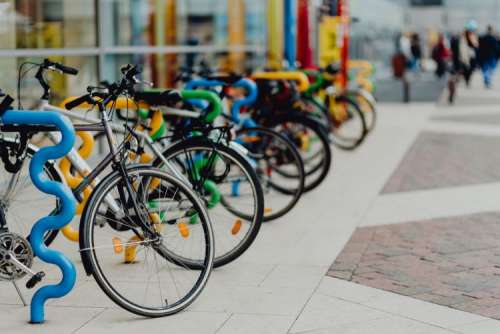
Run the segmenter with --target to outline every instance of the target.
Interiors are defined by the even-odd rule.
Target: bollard
[[[48,216],[39,219],[32,229],[30,235],[30,242],[35,255],[45,262],[58,266],[62,272],[62,279],[58,284],[45,286],[36,291],[31,301],[31,323],[39,324],[45,321],[44,305],[48,298],[59,298],[64,296],[73,289],[76,279],[76,270],[74,265],[68,258],[58,251],[52,250],[45,246],[43,239],[44,233],[49,230],[58,230],[70,223],[74,216],[76,208],[76,202],[70,189],[64,184],[48,180],[42,168],[47,161],[63,157],[72,149],[75,139],[74,129],[70,121],[66,118],[56,113],[52,112],[9,110],[2,117],[3,124],[28,125],[55,125],[62,135],[61,141],[55,146],[41,148],[32,158],[29,168],[32,182],[42,192],[54,195],[60,200],[60,209],[56,215]]]

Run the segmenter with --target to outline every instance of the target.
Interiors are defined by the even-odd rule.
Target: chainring
[[[27,274],[7,259],[9,255],[13,256],[26,267],[31,268],[34,256],[31,246],[26,239],[14,233],[7,232],[0,234],[0,280],[9,281],[14,281],[24,277]]]

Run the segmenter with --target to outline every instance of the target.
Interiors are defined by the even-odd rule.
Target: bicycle
[[[214,258],[214,238],[211,223],[205,208],[197,195],[182,181],[165,172],[147,165],[126,165],[129,148],[126,140],[117,146],[113,142],[113,135],[105,105],[130,89],[130,83],[138,70],[131,67],[123,69],[123,79],[105,96],[101,93],[97,96],[91,93],[85,97],[87,103],[95,105],[101,114],[101,125],[92,125],[92,129],[105,132],[111,153],[87,176],[74,193],[79,198],[79,191],[94,181],[109,166],[113,170],[96,186],[85,209],[80,229],[80,254],[87,275],[93,275],[101,289],[117,304],[130,312],[147,317],[156,317],[168,315],[178,312],[188,306],[199,296],[209,277]],[[135,236],[134,244],[142,249],[139,253],[143,258],[141,271],[136,265],[117,266],[115,253],[126,244],[117,242],[111,244],[109,240],[130,240],[131,235]],[[174,240],[179,234],[166,232],[171,227],[194,215],[198,217],[198,238]],[[27,129],[17,126],[4,126],[0,127],[1,132],[20,132],[27,131],[31,133],[52,131],[51,127],[35,126]],[[119,207],[109,207],[105,200],[110,195]],[[188,240],[196,241],[188,249],[194,253],[189,255],[184,254]],[[166,278],[173,283],[175,291],[167,284],[162,291],[162,283]],[[23,136],[21,147],[26,147],[30,136]],[[191,265],[194,261],[202,269],[192,270]],[[154,286],[150,287],[151,275],[155,278]],[[130,136],[136,136],[134,130],[129,128]],[[74,128],[89,129],[87,125],[78,126]],[[149,258],[153,269],[149,270]],[[162,275],[164,270],[169,270],[168,274]],[[179,240],[184,247],[179,248]],[[137,296],[139,290],[144,292]],[[182,276],[177,280],[174,276]]]
[[[235,140],[248,151],[247,155],[255,169],[265,193],[264,200],[266,207],[264,213],[264,221],[270,221],[283,216],[291,210],[298,202],[303,192],[305,180],[305,173],[303,163],[299,153],[292,142],[287,138],[272,129],[261,127],[250,117],[242,117],[239,111],[254,104],[258,94],[256,84],[251,80],[235,74],[213,74],[210,69],[206,68],[199,72],[189,69],[184,69],[179,78],[186,83],[185,88],[190,89],[202,88],[214,90],[221,98],[231,103],[230,108],[225,108],[226,112],[222,114],[224,122],[235,126]],[[238,89],[246,91],[242,98],[230,93],[230,89]],[[288,174],[295,177],[284,177],[275,171],[280,170],[287,170]],[[233,188],[233,193],[239,196],[239,183],[234,183]],[[203,103],[197,100],[192,100],[191,103],[202,107]],[[198,74],[195,79],[192,74]]]
[[[129,161],[152,162],[156,159],[155,165],[171,173],[189,185],[191,180],[183,173],[194,169],[189,165],[183,170],[177,165],[166,159],[162,151],[166,150],[172,140],[187,140],[181,136],[183,132],[189,137],[193,132],[195,124],[211,133],[216,133],[221,130],[208,125],[221,111],[220,99],[213,93],[202,91],[179,91],[168,90],[160,92],[141,92],[130,88],[129,97],[118,97],[113,103],[115,107],[128,110],[144,108],[151,108],[149,112],[144,112],[144,117],[136,119],[137,123],[133,127],[137,138],[133,141],[132,154],[135,158],[128,157]],[[226,158],[221,161],[240,173],[240,182],[248,186],[251,196],[246,198],[246,203],[230,206],[226,203],[234,203],[235,199],[228,193],[220,193],[215,186],[211,188],[211,193],[200,192],[203,202],[207,205],[212,197],[225,199],[212,204],[209,210],[211,215],[218,215],[215,238],[218,245],[213,267],[219,267],[238,258],[254,241],[260,228],[264,208],[262,190],[253,170],[248,161],[242,161],[239,145],[229,139],[223,144],[221,136],[220,145],[210,150],[217,153],[221,145],[226,145]],[[77,130],[95,131],[92,124],[100,121],[87,114],[83,116],[49,104],[50,87],[45,81],[43,72],[51,69],[45,62],[38,65],[37,78],[44,89],[44,95],[39,108],[61,113],[70,117],[90,124],[85,127],[77,127]],[[148,135],[147,130],[153,117],[157,119],[167,118],[191,121],[191,127],[180,123],[173,128],[177,133],[177,138],[170,136],[160,136],[154,140]],[[204,99],[210,102],[210,107],[200,112],[175,108],[170,105],[179,102],[179,93],[183,99]],[[85,179],[84,175],[90,175],[93,170],[79,155],[76,149],[67,156],[76,172],[80,175],[80,179]],[[65,101],[69,110],[78,107],[89,108],[88,93],[82,97]],[[127,127],[110,123],[113,132],[125,138],[129,137]],[[124,247],[124,262],[133,262],[135,252],[134,247]],[[178,235],[189,236],[192,224],[184,222],[179,224]],[[95,97],[99,97],[102,91],[111,87],[89,87]],[[78,240],[78,231],[67,225],[65,235],[69,234]],[[92,183],[83,188],[73,187],[77,193],[93,187]],[[116,205],[111,198],[107,197],[108,205]],[[205,138],[208,144],[213,143],[207,134]],[[208,173],[204,177],[209,182],[212,175]],[[248,206],[244,209],[233,210],[243,205]],[[97,177],[94,183],[100,183]],[[112,106],[110,101],[106,107]],[[79,200],[85,200],[83,195]]]
[[[293,142],[298,150],[304,163],[306,177],[305,181],[304,192],[308,192],[320,185],[331,169],[332,156],[328,136],[328,129],[307,112],[300,98],[300,92],[306,91],[309,86],[309,81],[302,72],[290,72],[258,72],[251,75],[258,85],[259,95],[257,100],[249,111],[253,118],[257,123],[275,130],[282,134]],[[284,170],[277,170],[277,172],[286,177],[295,177]]]

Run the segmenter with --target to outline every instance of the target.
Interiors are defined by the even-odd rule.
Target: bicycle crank
[[[31,246],[26,239],[14,233],[7,232],[0,234],[0,280],[7,281],[16,281],[28,275],[32,277],[26,282],[26,286],[29,290],[42,280],[45,275],[44,271],[37,273],[31,270],[34,256]]]

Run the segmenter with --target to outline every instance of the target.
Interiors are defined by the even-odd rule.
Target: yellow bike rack
[[[254,73],[251,77],[252,80],[283,80],[294,81],[298,84],[298,88],[300,92],[306,91],[309,87],[310,83],[307,75],[301,72],[295,71],[272,71],[268,72],[258,72]]]
[[[77,187],[83,179],[83,176],[78,173],[74,174],[71,173],[71,163],[68,158],[64,157],[60,162],[59,167],[69,187],[73,189]],[[91,133],[87,131],[79,131],[75,134],[82,139],[82,144],[78,151],[79,155],[86,160],[92,153],[94,145],[94,139]],[[71,225],[67,225],[61,229],[64,236],[71,241],[78,242],[79,238],[79,234],[77,230],[73,229]],[[82,212],[91,193],[90,186],[83,190],[83,201],[77,204],[76,212],[75,215],[80,215]]]
[[[83,179],[83,176],[78,173],[76,175],[71,173],[71,163],[68,158],[63,158],[59,165],[62,174],[69,187],[73,189],[77,187]],[[78,153],[83,159],[87,159],[91,154],[95,144],[94,139],[91,133],[87,131],[79,131],[75,134],[80,137],[82,141],[82,146],[78,149]],[[162,112],[157,109],[152,116],[149,131],[150,135],[162,136],[165,127]],[[116,107],[121,109],[128,108],[134,110],[141,108],[148,108],[149,106],[144,103],[137,103],[129,98],[120,97],[116,102]],[[79,239],[79,232],[69,225],[66,225],[61,231],[66,238],[77,243]],[[81,214],[92,191],[88,186],[83,192],[83,201],[77,205],[76,216]],[[153,158],[147,153],[142,153],[140,159],[140,163],[149,163]],[[66,103],[75,99],[77,97],[68,97],[61,103],[60,107],[63,108]],[[93,107],[89,104],[85,103],[78,108],[88,108]],[[112,105],[108,103],[108,108]],[[136,158],[131,156],[131,160]]]
[[[348,68],[351,69],[357,70],[355,78],[356,82],[364,89],[371,93],[373,92],[374,88],[374,84],[370,78],[372,77],[374,72],[374,68],[373,64],[368,61],[364,60],[348,60]]]

